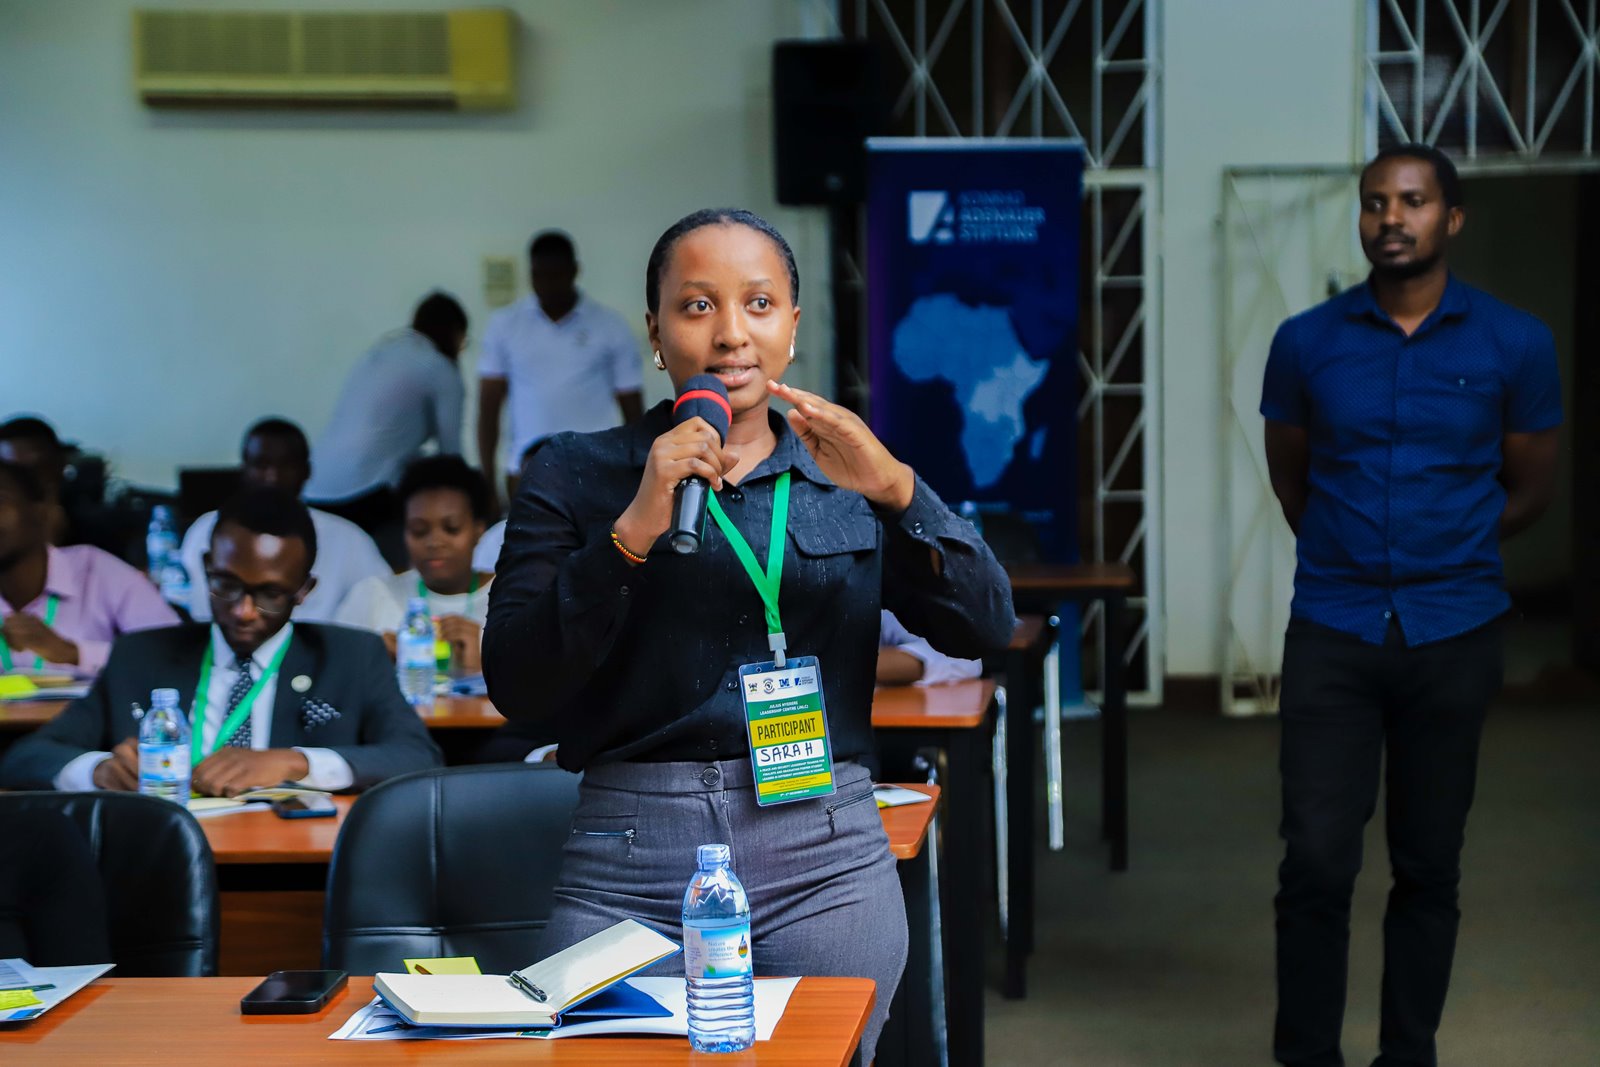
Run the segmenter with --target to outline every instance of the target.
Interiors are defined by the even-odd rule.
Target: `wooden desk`
[[[921,1067],[938,1063],[939,1042],[946,1029],[944,979],[937,967],[940,929],[933,861],[934,849],[923,847],[938,807],[939,785],[903,784],[899,786],[934,798],[933,802],[880,809],[892,854],[899,860],[897,868],[905,904],[908,934],[906,967],[890,1006],[888,1020],[876,1046],[876,1067]]]
[[[221,911],[219,972],[225,975],[263,974],[276,969],[313,969],[320,966],[327,869],[337,836],[356,797],[335,796],[338,812],[335,818],[282,819],[265,809],[199,819],[217,865]],[[935,803],[880,809],[892,854],[902,860],[918,857],[937,804],[939,787],[910,784],[902,786],[935,797]]]
[[[985,927],[975,903],[985,898],[985,858],[991,846],[988,824],[989,800],[983,777],[990,758],[988,725],[996,687],[992,680],[982,679],[932,686],[879,687],[874,694],[872,725],[908,747],[936,747],[945,753],[942,806],[944,813],[939,855],[941,912],[953,920],[941,923],[948,1002],[962,1006],[947,1017],[949,1063],[977,1067],[983,1063],[983,1000]]]
[[[919,803],[879,809],[885,830],[888,836],[890,852],[900,861],[919,857],[937,806],[941,790],[938,785],[908,784],[896,784],[901,788],[921,793],[932,798],[932,803]]]
[[[494,729],[508,721],[485,697],[438,697],[431,712],[421,716],[429,730]],[[70,702],[63,700],[0,701],[0,731],[30,731],[54,719]]]
[[[61,700],[0,701],[0,732],[29,732],[53,720],[66,706],[69,701]]]
[[[131,1053],[171,1067],[238,1062],[296,1065],[431,1063],[516,1064],[540,1063],[603,1067],[626,1064],[648,1067],[702,1064],[708,1059],[692,1052],[685,1038],[656,1037],[436,1042],[328,1041],[328,1036],[373,996],[371,978],[352,977],[347,988],[318,1014],[295,1016],[242,1016],[238,1000],[258,984],[258,977],[225,978],[101,979],[35,1022],[0,1028],[0,1059],[10,1067],[40,1064],[108,1064],[129,1062]],[[765,1065],[769,1067],[842,1067],[850,1061],[874,1001],[873,982],[857,978],[802,978],[770,1042],[759,1042],[747,1053],[718,1057],[718,1063]]]
[[[1110,843],[1110,867],[1123,872],[1128,866],[1128,763],[1125,649],[1122,615],[1127,597],[1137,588],[1137,575],[1123,563],[1075,564],[1028,563],[1007,565],[1017,611],[1055,613],[1063,602],[1101,601],[1104,606],[1104,633],[1102,733],[1102,834]],[[1025,961],[1033,946],[1033,858],[1035,733],[1030,712],[1042,701],[1044,657],[1040,642],[1046,634],[1018,629],[1007,656],[1008,705],[1017,709],[1006,730],[1008,912],[1004,993],[1009,998],[1025,997]]]
[[[421,716],[429,730],[493,729],[505,724],[506,718],[484,697],[441,696],[436,699],[432,712]]]

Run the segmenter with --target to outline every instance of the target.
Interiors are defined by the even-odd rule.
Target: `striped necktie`
[[[252,688],[253,682],[252,672],[253,662],[250,657],[240,657],[236,659],[235,668],[238,673],[237,679],[229,691],[227,708],[224,714],[224,720],[236,710]],[[247,714],[235,732],[225,743],[225,747],[252,749],[251,715]]]

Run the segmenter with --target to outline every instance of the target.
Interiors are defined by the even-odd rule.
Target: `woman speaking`
[[[558,435],[538,452],[519,483],[492,593],[482,655],[490,697],[509,718],[530,721],[559,741],[559,764],[585,774],[544,947],[552,952],[627,917],[677,937],[683,893],[701,843],[726,842],[749,896],[757,974],[869,977],[877,982],[877,1002],[863,1036],[862,1061],[869,1063],[904,965],[907,939],[903,899],[871,789],[871,709],[881,607],[947,654],[974,657],[1005,646],[1015,623],[1007,578],[971,524],[959,518],[851,412],[780,381],[794,354],[800,280],[790,246],[770,224],[747,211],[711,210],[688,215],[661,235],[646,267],[646,319],[656,367],[669,375],[676,393],[695,375],[713,374],[726,388],[731,418],[725,442],[704,418],[675,424],[665,401],[634,425],[597,433]],[[667,545],[677,484],[690,476],[705,479],[715,496],[699,552],[681,556]],[[765,720],[763,687],[810,681],[821,697],[794,715]],[[770,409],[773,396],[793,406],[784,417]]]

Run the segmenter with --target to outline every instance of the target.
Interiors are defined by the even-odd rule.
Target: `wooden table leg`
[[[1128,734],[1124,645],[1121,616],[1124,599],[1120,594],[1105,595],[1104,672],[1105,705],[1102,714],[1102,738],[1103,832],[1110,843],[1112,871],[1126,871],[1128,866]]]
[[[989,730],[967,728],[943,731],[939,741],[947,753],[943,839],[940,861],[942,927],[947,977],[947,1024],[949,1063],[981,1067],[984,1055],[984,956],[987,912],[984,907],[988,808],[983,772],[989,747]]]
[[[1007,880],[1009,897],[1005,943],[1005,970],[1003,994],[1008,999],[1026,998],[1026,964],[1034,946],[1034,770],[1036,748],[1033,712],[1042,691],[1042,660],[1032,649],[1013,653],[1008,657],[1007,674],[1006,774],[1007,780]]]

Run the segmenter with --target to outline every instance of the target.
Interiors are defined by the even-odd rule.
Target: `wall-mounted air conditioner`
[[[514,17],[506,9],[472,9],[441,12],[227,12],[142,9],[134,13],[135,82],[141,98],[147,105],[170,107],[373,107],[407,109],[505,109],[514,106]]]

